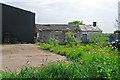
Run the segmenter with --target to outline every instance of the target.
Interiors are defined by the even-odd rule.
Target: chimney
[[[93,25],[94,27],[97,26],[97,22],[93,22]]]

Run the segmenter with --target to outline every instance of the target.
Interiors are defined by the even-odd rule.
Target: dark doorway
[[[86,43],[87,41],[87,34],[82,34],[82,42]]]

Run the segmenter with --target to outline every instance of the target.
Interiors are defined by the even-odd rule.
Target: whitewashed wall
[[[90,43],[91,42],[93,34],[97,34],[101,32],[96,32],[90,31],[92,32],[82,32],[81,35],[81,39],[83,34],[87,34],[87,39]]]

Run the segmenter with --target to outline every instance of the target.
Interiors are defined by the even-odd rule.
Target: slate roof
[[[87,25],[80,25],[80,30],[83,31],[103,31],[99,28],[97,27],[99,26]]]
[[[61,31],[70,30],[76,30],[76,26],[75,25],[63,24],[36,24],[37,29],[42,30],[40,31],[45,30],[56,30],[60,31],[63,30]],[[80,31],[97,31],[95,32],[99,31],[103,31],[99,29],[101,28],[98,28],[98,26],[86,25],[80,25]]]
[[[61,31],[68,30],[75,30],[76,26],[75,28],[75,25],[62,24],[36,24],[37,29],[42,30],[56,30],[60,31],[63,30]]]

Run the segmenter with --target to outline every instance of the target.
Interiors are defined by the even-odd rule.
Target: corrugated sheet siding
[[[2,4],[0,4],[0,45],[2,42]]]
[[[3,39],[5,39],[5,34],[8,33],[14,38],[16,38],[18,42],[22,42],[29,43],[34,42],[35,30],[35,14],[28,11],[27,11],[17,8],[3,4],[2,5],[2,10],[3,16],[2,14],[3,27],[2,25],[3,29],[2,28],[3,32]]]

